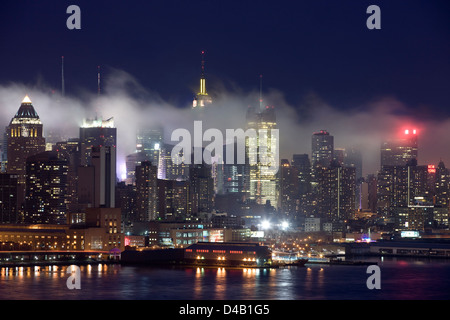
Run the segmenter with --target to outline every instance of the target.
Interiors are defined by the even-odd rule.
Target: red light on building
[[[428,165],[428,173],[436,173],[436,170],[435,165]]]
[[[405,136],[406,135],[412,134],[415,135],[417,134],[417,130],[415,129],[412,130],[406,129],[404,131]]]

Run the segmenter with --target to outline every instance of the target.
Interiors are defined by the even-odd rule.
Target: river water
[[[79,289],[68,289],[67,282],[70,275],[66,273],[67,266],[28,267],[0,268],[0,299],[21,300],[25,299],[54,300],[178,300],[344,300],[352,299],[365,300],[448,300],[450,296],[450,260],[405,259],[387,258],[382,259],[374,258],[380,268],[380,289],[368,289],[366,282],[371,274],[367,273],[367,266],[350,266],[307,264],[303,267],[291,267],[275,269],[227,269],[205,268],[162,268],[121,265],[94,265],[80,266]]]

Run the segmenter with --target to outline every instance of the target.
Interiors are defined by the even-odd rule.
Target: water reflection
[[[213,299],[217,300],[276,299],[290,300],[297,299],[366,299],[380,298],[385,299],[418,299],[435,298],[448,299],[450,295],[450,263],[411,262],[405,263],[397,261],[388,261],[382,263],[382,289],[377,293],[366,288],[366,267],[344,266],[308,265],[304,267],[292,267],[276,269],[263,269],[247,268],[243,269],[221,268],[183,268],[173,269],[123,266],[119,265],[95,264],[80,266],[81,274],[81,290],[69,290],[65,284],[69,276],[66,272],[68,266],[51,265],[46,267],[32,266],[4,267],[0,268],[0,298],[17,299],[191,299],[204,300]]]

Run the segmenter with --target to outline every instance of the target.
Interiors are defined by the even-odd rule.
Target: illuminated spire
[[[31,104],[32,103],[29,97],[28,96],[27,94],[22,101],[22,104],[26,103],[27,104]]]
[[[202,51],[201,54],[201,73],[200,86],[200,90],[199,95],[207,95],[206,88],[205,68],[205,62],[204,57],[205,51]]]
[[[65,90],[64,75],[64,56],[62,56],[61,67],[61,94],[64,99],[65,94]]]
[[[259,111],[261,112],[263,108],[262,105],[263,101],[262,96],[262,80],[263,76],[261,73],[260,78],[260,90],[259,99],[260,105],[260,109]]]
[[[201,50],[201,70],[200,85],[200,89],[193,101],[193,109],[201,109],[207,105],[211,104],[212,103],[212,99],[211,98],[208,94],[206,90],[206,86],[205,67],[205,58],[204,60],[205,51]]]

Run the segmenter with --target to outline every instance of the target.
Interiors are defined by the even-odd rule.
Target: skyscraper
[[[137,208],[136,212],[137,216],[135,221],[143,222],[155,220],[158,218],[157,175],[157,167],[153,165],[148,161],[143,161],[142,163],[136,166],[136,191],[137,197],[136,208]]]
[[[249,199],[254,200],[257,204],[264,205],[269,204],[275,207],[278,205],[278,179],[277,170],[273,170],[274,164],[261,159],[266,159],[271,156],[275,158],[278,156],[278,146],[277,135],[274,136],[273,129],[277,129],[276,117],[274,107],[268,106],[264,109],[255,110],[254,108],[249,108],[247,112],[247,129],[254,129],[257,133],[261,130],[267,130],[267,136],[264,142],[261,135],[251,136],[246,138],[246,144],[247,156],[250,162],[249,169]],[[277,167],[280,159],[271,159],[277,162]]]
[[[140,128],[137,133],[136,140],[136,152],[143,152],[147,154],[150,162],[155,165],[159,164],[159,159],[160,151],[163,146],[163,127],[147,127],[145,128]]]
[[[418,159],[418,131],[415,129],[407,129],[399,133],[397,137],[389,139],[383,142],[381,148],[381,167],[386,166],[403,166],[407,164],[411,159]]]
[[[323,167],[328,167],[331,163],[334,157],[334,138],[329,132],[325,130],[321,130],[321,131],[313,133],[312,138],[312,155],[311,160],[313,169],[319,165]]]
[[[45,151],[45,139],[43,136],[43,125],[29,97],[25,96],[17,112],[11,121],[6,131],[7,137],[7,173],[17,175],[18,181],[18,201],[19,205],[23,204],[25,191],[26,161],[28,157]]]
[[[296,211],[296,203],[299,197],[299,188],[298,169],[294,166],[291,165],[287,159],[281,159],[281,164],[279,170],[279,202],[278,207],[280,213],[285,214],[292,217]]]
[[[341,166],[337,161],[333,161],[328,167],[317,167],[318,195],[318,209],[320,217],[327,221],[336,222],[341,222],[347,219],[352,218],[355,211],[355,168]]]
[[[18,223],[18,214],[17,191],[18,186],[17,183],[17,177],[18,176],[4,173],[0,173],[0,223]]]
[[[201,53],[202,57],[201,64],[201,66],[200,88],[199,91],[195,97],[193,101],[193,109],[196,110],[202,110],[206,107],[212,103],[212,98],[208,94],[206,88],[205,64],[205,62],[204,58],[205,52],[203,50]]]
[[[114,121],[112,117],[106,120],[94,118],[96,119],[85,119],[82,126],[80,128],[80,141],[81,163],[82,166],[91,164],[91,155],[92,147],[99,146],[116,147],[117,142],[116,141],[117,130],[114,126]]]
[[[58,159],[57,152],[48,151],[28,157],[26,167],[26,191],[24,217],[24,222],[31,223],[67,224],[67,206],[66,202],[67,194],[67,180],[68,166],[67,161]]]
[[[298,174],[299,194],[303,195],[311,191],[311,165],[308,154],[293,154],[292,166],[296,168]]]
[[[210,165],[204,164],[196,164],[191,166],[189,176],[190,188],[189,186],[190,194],[190,200],[192,204],[192,213],[195,214],[202,212],[211,212],[214,207],[214,180],[211,173],[211,169]]]
[[[93,207],[97,208],[102,207],[111,208],[115,208],[116,164],[116,147],[94,146],[90,152],[91,161],[91,165],[81,166],[78,169],[78,184],[77,189],[78,197],[78,201],[81,207]]]

